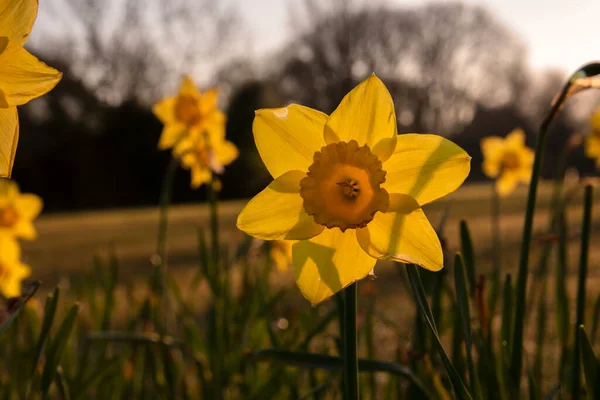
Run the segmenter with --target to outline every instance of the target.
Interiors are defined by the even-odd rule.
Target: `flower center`
[[[17,222],[19,217],[16,211],[11,207],[5,207],[7,208],[0,209],[0,227],[9,228],[13,227],[16,223]]]
[[[199,121],[201,117],[201,113],[197,101],[193,96],[189,95],[182,95],[177,97],[175,105],[175,115],[176,119],[180,121],[189,126],[193,125]]]
[[[504,153],[501,166],[503,170],[513,170],[518,169],[520,165],[520,161],[519,157],[516,152],[512,151],[508,151]]]
[[[314,218],[315,222],[329,228],[337,227],[343,230],[360,228],[366,226],[373,218],[377,211],[386,212],[389,204],[389,194],[380,185],[385,182],[386,173],[382,168],[382,162],[372,153],[367,145],[359,147],[355,139],[348,142],[341,142],[329,144],[314,154],[313,163],[309,168],[307,175],[300,183],[300,193],[305,211]]]

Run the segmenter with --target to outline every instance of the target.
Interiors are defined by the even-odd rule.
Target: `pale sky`
[[[489,7],[503,23],[520,35],[529,48],[529,62],[534,68],[545,67],[560,67],[570,73],[586,62],[600,59],[600,0],[466,0],[467,3],[481,4]],[[253,39],[255,52],[261,53],[273,50],[285,43],[290,24],[289,7],[300,4],[302,0],[238,0],[243,8],[243,14]],[[391,6],[406,6],[426,4],[424,0],[374,0],[378,3],[386,3]]]

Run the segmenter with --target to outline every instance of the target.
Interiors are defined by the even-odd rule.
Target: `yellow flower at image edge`
[[[531,176],[534,157],[534,152],[529,148],[525,146],[525,133],[520,129],[515,129],[504,138],[493,136],[482,139],[481,143],[481,147],[483,155],[483,171],[485,175],[492,179],[496,179],[496,192],[502,197],[510,195],[516,188],[519,183],[529,183]]]
[[[0,0],[0,177],[6,177],[10,176],[16,152],[19,135],[19,126],[16,106],[19,106],[50,91],[61,80],[61,73],[41,62],[23,47],[29,35],[38,12],[38,0]]]
[[[4,236],[0,236],[0,292],[7,298],[20,296],[21,292],[21,282],[30,275],[31,271],[28,265],[21,263],[20,258],[20,249],[18,244],[14,239]]]
[[[183,138],[189,136],[196,139],[206,134],[211,142],[217,142],[225,139],[225,116],[218,108],[217,101],[218,93],[217,89],[210,89],[203,93],[198,90],[190,77],[186,76],[181,83],[178,96],[166,97],[153,107],[153,112],[164,125],[158,145],[159,149],[167,149],[173,147]]]
[[[191,170],[191,187],[196,188],[205,183],[209,182],[213,173],[223,173],[224,166],[228,165],[238,157],[238,150],[234,144],[225,140],[216,141],[211,144],[201,138],[195,139],[191,137],[185,137],[179,141],[173,151],[174,156],[179,157],[184,168]]]
[[[265,109],[257,111],[253,126],[254,138],[261,157],[275,181],[250,201],[238,217],[237,227],[249,235],[266,240],[299,240],[292,246],[292,260],[296,281],[303,295],[315,306],[352,283],[367,276],[373,269],[377,259],[414,263],[434,272],[444,267],[442,249],[436,233],[420,207],[450,193],[461,185],[470,171],[470,158],[464,150],[440,136],[423,134],[397,134],[396,118],[392,99],[384,84],[373,74],[351,91],[330,116],[315,110],[295,104],[280,109]]]
[[[7,236],[31,240],[37,238],[37,233],[33,225],[33,221],[40,213],[44,204],[39,196],[32,194],[24,194],[20,193],[18,185],[13,181],[5,179],[0,179],[0,236]]]
[[[590,119],[591,133],[585,137],[585,153],[587,157],[594,159],[596,163],[596,167],[600,167],[600,108],[599,106],[592,115]]]

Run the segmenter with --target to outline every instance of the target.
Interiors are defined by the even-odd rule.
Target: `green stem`
[[[589,64],[578,70],[563,87],[558,97],[540,126],[537,139],[535,154],[526,208],[525,220],[524,224],[516,289],[515,318],[512,341],[510,371],[510,375],[515,388],[518,393],[521,379],[523,359],[522,354],[522,347],[524,328],[524,318],[526,310],[526,295],[528,272],[528,264],[533,227],[533,221],[537,192],[537,188],[541,171],[542,161],[548,128],[568,96],[570,88],[577,78],[586,76],[587,69],[596,74],[597,64]]]
[[[497,301],[500,290],[501,284],[500,280],[502,264],[502,251],[500,219],[501,210],[500,207],[500,198],[496,190],[495,185],[492,185],[492,203],[491,207],[492,219],[492,242],[494,247],[493,262],[493,269],[491,278],[490,311],[492,314],[495,310]]]
[[[155,265],[155,270],[153,286],[154,292],[162,296],[164,292],[166,285],[167,257],[167,239],[168,217],[168,210],[171,203],[174,179],[176,172],[180,162],[180,158],[173,157],[167,167],[163,181],[161,190],[159,212],[159,224],[157,238],[157,261]]]
[[[213,269],[212,272],[214,278],[217,274],[220,254],[219,243],[219,237],[218,232],[219,228],[218,213],[218,192],[215,188],[216,182],[215,174],[212,174],[210,182],[207,189],[208,191],[208,196],[210,211],[211,247],[212,245],[212,265]]]
[[[358,367],[357,336],[356,313],[357,315],[357,284],[355,281],[344,290],[345,299],[344,316],[344,323],[345,323],[343,339],[344,353],[344,400],[358,400],[359,396]]]
[[[576,315],[575,332],[574,336],[572,388],[572,400],[579,400],[581,392],[580,367],[580,337],[578,333],[580,325],[584,324],[585,296],[589,247],[591,233],[591,229],[593,190],[592,186],[585,186],[585,193],[584,214],[581,238],[580,263],[578,281]]]

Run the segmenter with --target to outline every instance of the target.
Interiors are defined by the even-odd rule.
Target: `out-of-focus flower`
[[[175,147],[179,141],[186,137],[190,137],[196,140],[207,135],[210,142],[219,142],[224,140],[225,132],[225,116],[218,108],[217,102],[218,90],[210,89],[204,92],[199,91],[190,77],[185,76],[180,86],[178,95],[164,98],[153,107],[153,112],[164,125],[158,146],[160,150]]]
[[[585,141],[585,153],[587,157],[594,159],[596,163],[596,167],[600,167],[600,107],[598,107],[595,112],[591,115],[590,122],[591,132],[586,136]]]
[[[21,295],[21,282],[30,275],[31,271],[29,266],[22,263],[20,259],[20,248],[17,241],[7,236],[0,236],[0,292],[6,297],[15,297]]]
[[[61,73],[40,61],[23,47],[29,35],[38,12],[38,0],[0,0],[0,177],[8,177],[11,173],[17,147],[19,132],[18,116],[16,107],[24,104],[50,91],[61,80]]]
[[[174,156],[179,157],[183,167],[191,171],[191,188],[197,188],[201,185],[210,181],[212,173],[223,173],[224,166],[228,165],[238,157],[238,150],[234,144],[226,140],[208,141],[202,136],[195,138],[190,136],[180,139],[173,151]]]
[[[27,193],[21,193],[17,184],[13,181],[6,179],[0,179],[0,236],[6,236],[31,240],[37,238],[37,233],[33,225],[33,220],[38,216],[42,209],[43,203],[40,197],[36,195]]]
[[[270,249],[269,252],[269,256],[279,271],[283,271],[288,269],[292,262],[292,249],[293,241],[279,240],[269,242]]]
[[[492,179],[496,179],[496,191],[500,197],[505,197],[511,194],[516,188],[519,182],[526,183],[530,182],[534,157],[534,152],[529,148],[525,146],[525,133],[520,129],[515,129],[504,138],[494,136],[483,138],[480,142],[484,160],[483,163],[483,171],[485,175]]]
[[[435,272],[443,267],[443,254],[439,239],[420,207],[458,189],[470,171],[470,157],[457,145],[439,136],[414,134],[398,135],[393,101],[386,86],[373,74],[348,93],[331,116],[309,108],[294,104],[284,108],[258,110],[253,125],[254,138],[261,157],[275,181],[250,201],[238,217],[237,227],[249,235],[265,240],[300,240],[292,245],[292,259],[296,281],[303,295],[314,305],[330,298],[333,294],[370,273],[377,259],[387,259],[416,264]]]

